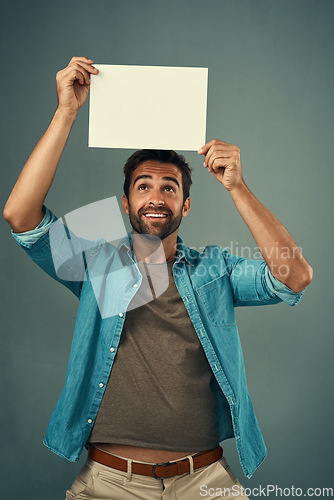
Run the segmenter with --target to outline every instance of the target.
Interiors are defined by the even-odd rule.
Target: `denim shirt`
[[[52,277],[70,289],[80,300],[65,384],[49,423],[44,443],[53,452],[71,461],[78,460],[92,430],[117,352],[128,305],[140,287],[142,276],[136,263],[131,244],[132,232],[116,246],[101,239],[87,245],[85,240],[80,239],[65,228],[72,243],[70,250],[63,230],[57,231],[52,237],[50,229],[58,219],[50,210],[44,207],[45,217],[35,230],[13,235],[31,259]],[[219,443],[228,438],[235,437],[240,462],[246,477],[250,477],[266,456],[266,447],[253,408],[247,387],[243,356],[236,322],[234,308],[240,306],[275,304],[283,301],[292,306],[298,303],[303,292],[295,293],[271,274],[264,260],[253,260],[232,255],[223,247],[212,245],[199,252],[186,246],[178,236],[176,260],[173,267],[174,280],[213,372],[218,404]],[[105,304],[112,304],[112,315],[101,308],[101,292]]]

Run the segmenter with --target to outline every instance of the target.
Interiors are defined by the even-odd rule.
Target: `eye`
[[[164,189],[168,191],[169,192],[175,192],[175,191],[174,187],[173,187],[169,185],[167,187],[166,185]]]
[[[145,190],[147,187],[147,185],[145,184],[141,184],[138,186],[138,190]]]

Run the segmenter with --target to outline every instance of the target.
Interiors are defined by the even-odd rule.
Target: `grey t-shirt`
[[[165,292],[150,302],[127,312],[118,350],[110,376],[89,441],[96,442],[124,444],[156,449],[193,452],[214,448],[219,444],[217,421],[217,402],[213,386],[213,374],[185,307],[176,287],[172,271],[173,261],[167,263],[168,268],[169,284]],[[156,282],[156,273],[162,272],[164,264],[144,265],[153,278],[151,282]],[[140,288],[136,295],[140,294]]]

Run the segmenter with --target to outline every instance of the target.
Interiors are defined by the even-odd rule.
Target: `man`
[[[69,257],[64,233],[52,233],[54,227],[58,228],[57,218],[43,205],[72,125],[89,92],[90,74],[98,74],[91,59],[74,57],[66,68],[57,74],[58,107],[51,123],[25,165],[4,209],[4,216],[11,226],[14,237],[36,263],[80,298],[80,302],[65,386],[52,416],[44,442],[52,451],[72,461],[77,461],[84,446],[89,450],[87,462],[65,498],[157,499],[162,498],[193,499],[215,494],[229,498],[245,497],[240,484],[227,465],[219,443],[234,436],[245,476],[250,477],[266,456],[266,450],[248,393],[241,348],[235,321],[234,306],[272,304],[283,301],[295,306],[312,277],[312,269],[303,256],[292,237],[272,213],[260,203],[243,181],[239,148],[218,140],[209,141],[197,152],[204,155],[204,167],[227,189],[262,253],[264,260],[252,260],[230,255],[226,250],[217,246],[206,247],[202,254],[187,247],[178,235],[179,225],[190,209],[190,170],[183,157],[172,151],[141,150],[133,154],[126,163],[123,203],[124,212],[129,216],[133,231],[116,247],[100,239]],[[155,275],[162,276],[167,267],[167,288],[154,295]],[[64,278],[55,267],[55,256],[60,257],[69,274]],[[144,294],[151,289],[155,300],[147,299]],[[71,241],[81,245],[81,239],[70,234]],[[85,253],[84,266],[79,263],[78,256]],[[151,284],[145,291],[144,280]]]

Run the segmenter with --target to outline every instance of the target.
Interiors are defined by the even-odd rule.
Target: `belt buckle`
[[[157,477],[155,473],[155,471],[156,467],[167,466],[171,464],[171,463],[169,460],[168,462],[158,463],[154,464],[152,470],[152,474],[155,479],[164,479],[161,477]]]

